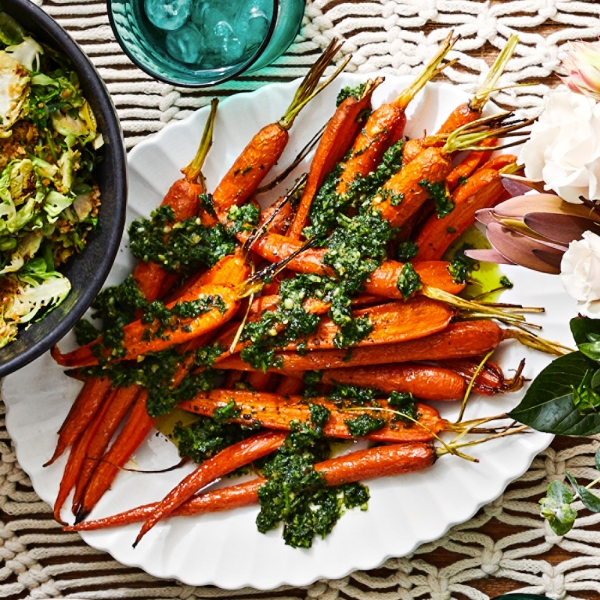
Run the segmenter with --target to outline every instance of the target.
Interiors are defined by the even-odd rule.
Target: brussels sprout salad
[[[84,248],[87,233],[96,226],[100,197],[99,190],[92,177],[92,171],[99,158],[96,152],[103,143],[102,135],[98,133],[93,113],[80,88],[77,75],[66,58],[30,37],[16,21],[4,12],[0,14],[0,348],[16,338],[19,325],[26,325],[40,319],[64,300],[71,289],[70,281],[55,269]]]

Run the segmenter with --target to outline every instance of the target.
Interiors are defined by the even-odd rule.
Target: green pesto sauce
[[[258,223],[260,215],[260,209],[253,204],[249,203],[240,206],[233,206],[228,213],[227,218],[229,222],[228,231],[234,235],[241,232],[249,232],[253,230]]]
[[[404,300],[407,300],[423,287],[420,277],[410,262],[406,262],[403,267],[397,281],[397,285],[398,289],[401,293]]]
[[[486,237],[473,225],[451,245],[443,256],[444,260],[454,261],[456,259],[466,265],[467,285],[461,296],[470,299],[481,296],[485,301],[492,302],[497,301],[503,291],[512,287],[512,282],[503,274],[499,265],[493,263],[473,261],[467,258],[466,260],[461,259],[461,253],[465,248],[490,249],[491,247]]]
[[[348,86],[343,88],[338,94],[336,101],[336,107],[338,106],[348,98],[353,97],[357,100],[361,98],[363,92],[366,84],[360,84],[355,87]]]
[[[363,437],[371,433],[381,429],[387,424],[387,420],[384,418],[377,417],[367,414],[362,414],[358,416],[344,421],[350,434],[357,437]]]
[[[167,205],[158,208],[152,212],[150,219],[139,219],[133,222],[129,228],[130,250],[134,257],[146,262],[154,262],[170,273],[188,275],[203,267],[211,267],[223,257],[233,252],[235,248],[235,238],[220,223],[206,228],[198,217],[175,223],[173,210]]]
[[[333,269],[335,277],[312,274],[299,274],[282,282],[280,286],[280,304],[276,310],[265,312],[259,320],[247,323],[240,340],[252,342],[239,355],[256,369],[266,370],[271,366],[277,366],[275,352],[292,341],[300,341],[298,351],[303,352],[302,340],[316,331],[320,320],[318,315],[311,314],[304,309],[303,304],[309,297],[331,303],[328,315],[339,328],[334,339],[334,346],[339,349],[356,345],[372,331],[372,325],[367,317],[353,318],[351,302],[353,297],[362,291],[365,282],[386,257],[387,244],[393,235],[393,230],[380,214],[364,205],[363,210],[352,218],[338,214],[338,228],[323,242],[326,249],[323,262]]]
[[[406,240],[398,243],[395,250],[395,259],[401,262],[406,262],[417,256],[419,250],[418,246],[414,241],[410,240]]]
[[[422,188],[427,191],[429,199],[433,201],[438,218],[442,218],[449,215],[454,210],[455,206],[450,194],[448,193],[445,182],[431,183],[426,179],[422,179],[419,184]]]
[[[258,491],[260,510],[256,520],[258,530],[263,533],[273,529],[283,522],[283,537],[286,544],[295,547],[310,548],[316,536],[325,537],[346,510],[357,506],[366,511],[369,495],[368,488],[362,484],[356,483],[326,488],[326,481],[323,475],[314,469],[315,464],[330,457],[330,449],[327,441],[319,432],[305,424],[294,423],[290,434],[281,448],[264,466],[263,474],[268,480]]]

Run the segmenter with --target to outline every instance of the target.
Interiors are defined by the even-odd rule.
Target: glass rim
[[[164,83],[178,87],[193,89],[206,88],[221,84],[230,80],[245,72],[260,58],[270,42],[274,33],[279,13],[279,0],[272,0],[273,4],[272,18],[270,22],[268,31],[264,39],[251,57],[237,68],[235,68],[230,72],[209,82],[203,83],[196,83],[182,82],[156,73],[148,67],[140,62],[130,51],[127,44],[123,39],[115,22],[113,11],[113,4],[114,0],[107,0],[107,11],[111,28],[118,44],[132,62],[141,70],[152,77]]]

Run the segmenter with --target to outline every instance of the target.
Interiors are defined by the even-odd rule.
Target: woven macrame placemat
[[[269,593],[248,589],[231,592],[210,586],[194,588],[175,581],[157,580],[138,569],[121,566],[108,555],[88,547],[76,534],[63,533],[52,518],[50,508],[36,496],[25,473],[20,469],[3,420],[0,424],[0,598],[150,599],[257,598],[340,600],[484,599],[513,590],[541,594],[557,600],[571,598],[600,599],[600,515],[581,514],[573,530],[563,537],[555,536],[539,517],[538,500],[551,480],[564,480],[565,470],[573,473],[578,479],[591,480],[595,475],[593,455],[599,444],[598,440],[558,440],[535,460],[528,472],[467,523],[455,527],[439,541],[424,545],[409,557],[389,560],[377,570],[355,573],[340,580],[321,581],[302,588],[281,588]],[[353,54],[348,70],[366,73],[378,70],[402,75],[418,71],[451,28],[462,35],[454,54],[461,66],[446,71],[446,77],[471,93],[482,79],[493,56],[513,32],[522,40],[501,84],[526,82],[534,85],[513,88],[497,95],[497,103],[534,115],[538,112],[545,92],[558,81],[553,75],[563,43],[576,39],[597,39],[600,35],[600,1],[523,0],[482,2],[473,0],[308,0],[302,30],[291,49],[272,67],[205,93],[178,89],[151,79],[132,65],[116,43],[108,22],[105,3],[94,0],[37,0],[40,5],[66,29],[91,57],[107,84],[119,114],[128,147],[209,102],[210,96],[253,90],[269,82],[290,80],[304,74],[318,52],[336,35],[346,41],[342,52]]]

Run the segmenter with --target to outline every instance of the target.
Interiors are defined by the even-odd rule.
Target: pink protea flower
[[[580,41],[568,43],[567,56],[562,62],[562,66],[568,74],[560,79],[573,91],[592,98],[597,101],[600,101],[600,42],[593,43]]]

